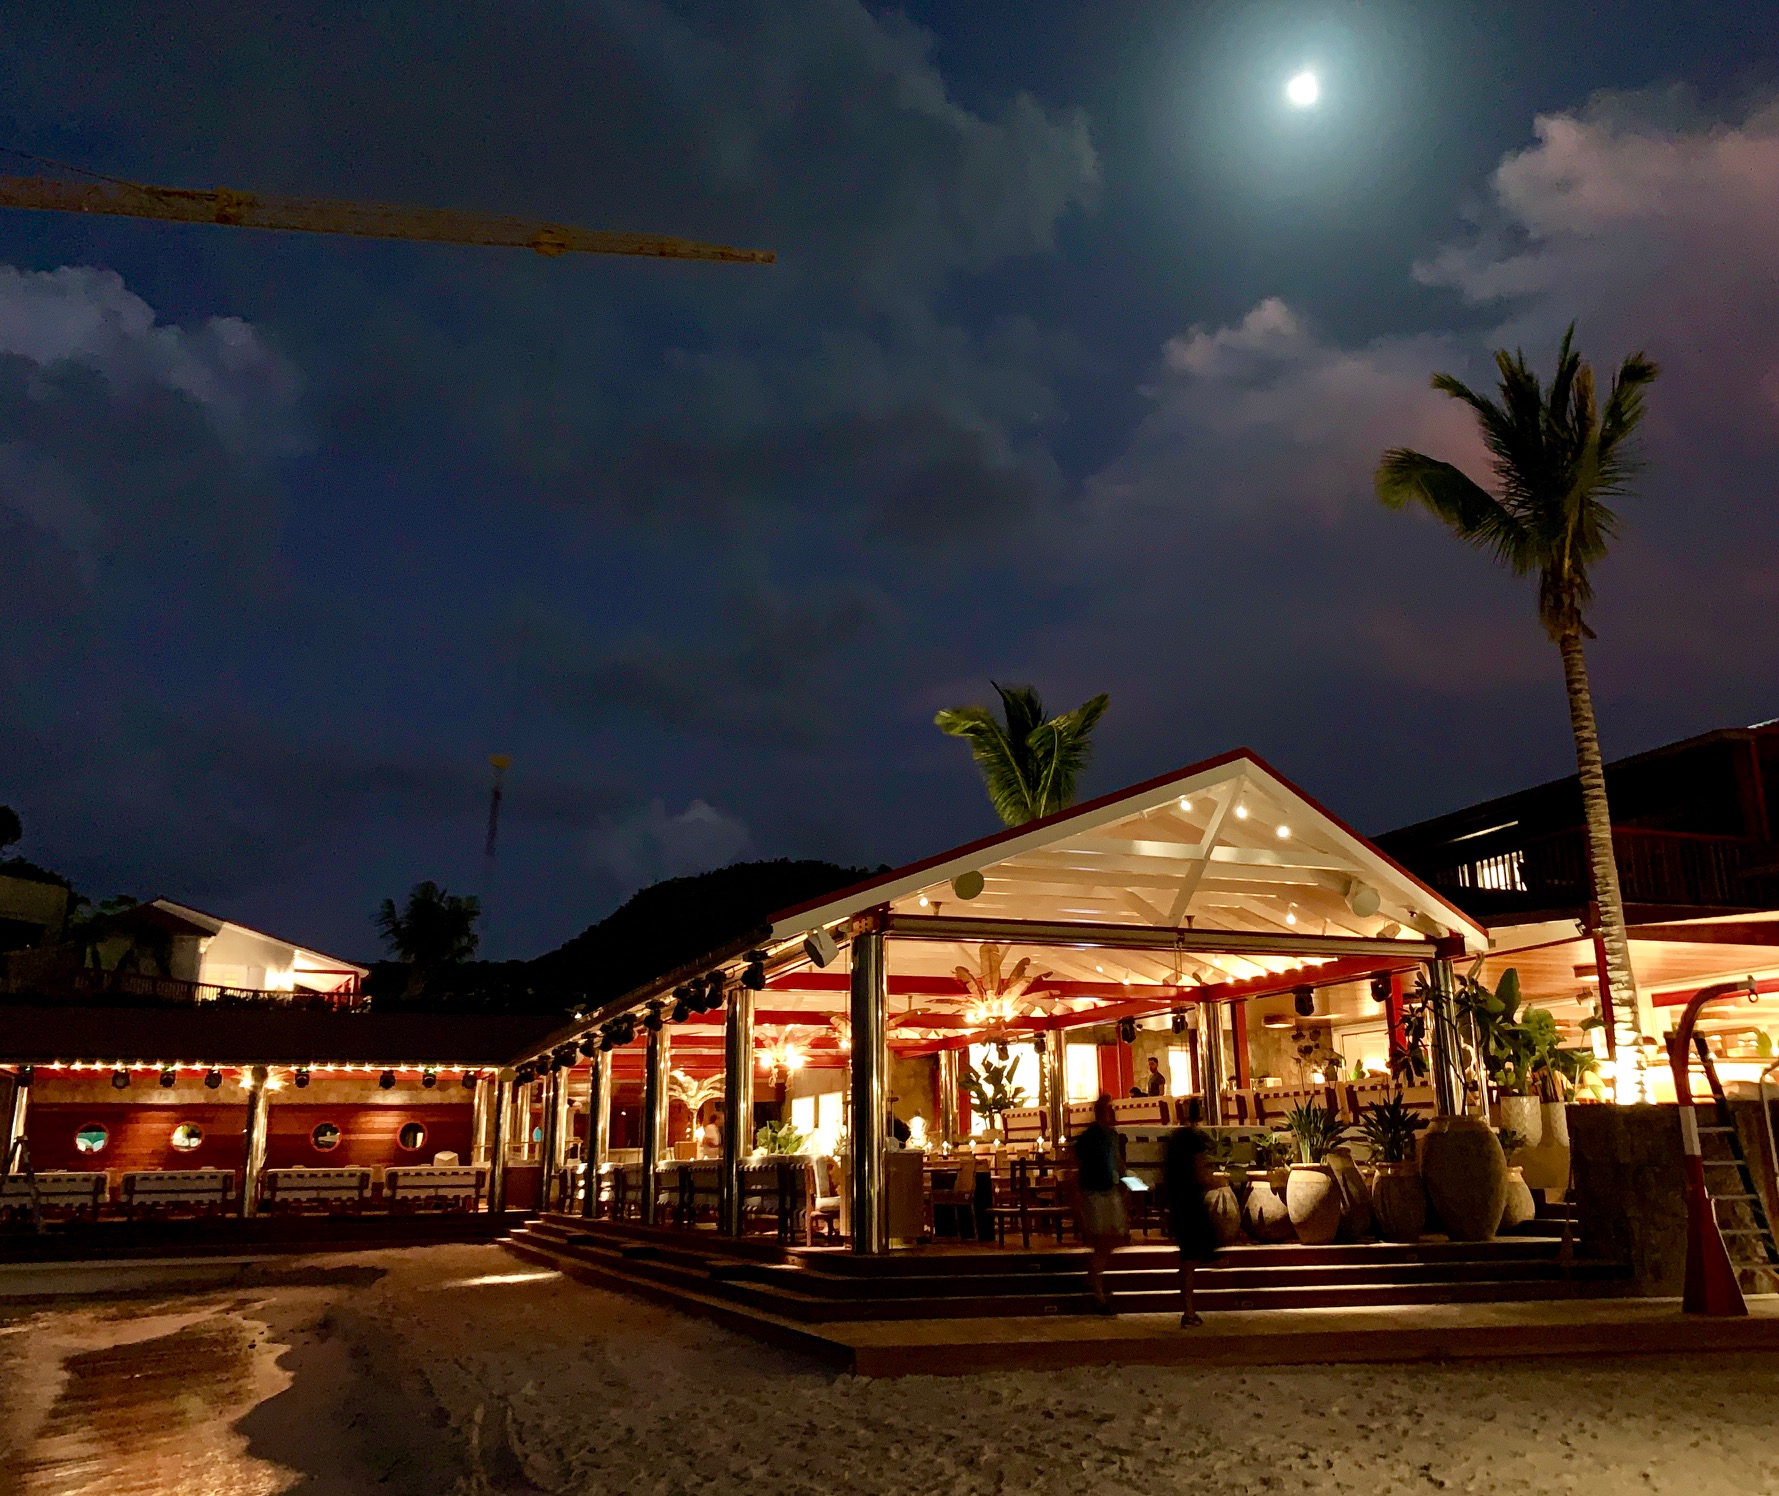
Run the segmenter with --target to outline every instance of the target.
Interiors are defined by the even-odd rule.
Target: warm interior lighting
[[[1281,824],[1276,829],[1276,836],[1281,840],[1289,838],[1291,834],[1289,826]]]
[[[1234,812],[1237,819],[1244,820],[1248,818],[1249,812],[1245,805],[1237,805]]]
[[[1192,809],[1192,803],[1190,799],[1185,797],[1180,797],[1179,803],[1180,809],[1189,813]]]

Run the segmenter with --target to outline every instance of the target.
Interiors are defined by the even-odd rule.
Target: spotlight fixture
[[[590,1036],[579,1043],[579,1052],[584,1058],[592,1059],[603,1047],[601,1041],[596,1036]]]
[[[813,964],[818,968],[825,968],[837,958],[839,950],[838,941],[829,929],[819,928],[807,934],[803,943],[803,949]]]
[[[613,1034],[609,1027],[601,1031],[598,1043],[599,1050],[603,1053],[608,1053],[614,1046]]]
[[[670,1014],[670,1021],[675,1024],[684,1023],[691,1015],[692,1011],[687,996],[681,996],[676,998]],[[688,989],[680,989],[684,992]]]
[[[663,1025],[663,1018],[662,1005],[658,1000],[650,1003],[643,1020],[643,1026],[649,1033],[658,1033]]]
[[[1127,1017],[1119,1020],[1117,1027],[1118,1038],[1124,1043],[1129,1044],[1134,1042],[1137,1032],[1135,1020]]]
[[[111,1084],[114,1089],[122,1090],[128,1088],[130,1084],[130,1078],[128,1072],[123,1067],[115,1068],[111,1077]]]
[[[298,1089],[306,1089],[310,1085],[311,1075],[308,1067],[300,1067],[293,1073],[293,1085]]]
[[[1307,1018],[1315,1015],[1315,988],[1307,986],[1294,988],[1294,1011],[1300,1017]]]
[[[1185,1009],[1177,1008],[1172,1011],[1171,1018],[1171,1030],[1174,1035],[1183,1035],[1187,1030],[1187,1015]]]
[[[1370,994],[1373,1001],[1381,1005],[1387,1003],[1390,997],[1392,985],[1392,979],[1387,975],[1379,974],[1372,978],[1370,984]]]
[[[423,1072],[421,1084],[424,1089],[432,1089],[436,1087],[438,1079],[436,1069],[428,1068]]]
[[[764,967],[765,951],[754,950],[747,953],[747,964],[742,968],[741,979],[742,985],[754,991],[759,991],[765,989],[766,981]]]
[[[478,1082],[477,1072],[467,1069],[462,1072],[461,1081],[463,1088],[467,1090],[473,1090]]]
[[[995,1046],[998,1058],[1006,1062],[1010,1057],[1010,1047],[1007,1041],[1001,1040],[996,1042]]]
[[[534,1078],[535,1074],[534,1067],[529,1063],[516,1068],[514,1075],[514,1085],[521,1085],[529,1084]]]
[[[213,1090],[220,1089],[222,1082],[222,1074],[219,1068],[211,1068],[206,1073],[203,1083],[206,1089]]]
[[[159,1077],[159,1085],[163,1088],[171,1088],[177,1083],[177,1073],[171,1065],[162,1068]]]
[[[378,1084],[381,1089],[388,1090],[394,1088],[396,1081],[394,1071],[386,1068],[379,1077]]]

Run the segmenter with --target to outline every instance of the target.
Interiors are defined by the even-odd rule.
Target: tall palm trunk
[[[1617,871],[1604,769],[1580,629],[1566,629],[1558,638],[1564,670],[1583,806],[1589,858],[1596,903],[1599,935],[1606,957],[1605,978],[1615,1027],[1626,1026],[1635,1034],[1641,1030],[1635,981],[1629,954],[1627,931]]]

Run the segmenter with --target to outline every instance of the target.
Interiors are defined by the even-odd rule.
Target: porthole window
[[[328,1122],[324,1122],[315,1126],[311,1134],[311,1143],[316,1150],[326,1152],[338,1147],[342,1139],[342,1133],[337,1125]]]
[[[203,1142],[203,1130],[196,1124],[187,1122],[178,1125],[172,1130],[171,1143],[174,1149],[183,1152],[195,1151]]]
[[[78,1152],[84,1154],[95,1154],[103,1150],[108,1141],[108,1129],[97,1123],[82,1126],[75,1132],[75,1146]]]
[[[417,1122],[408,1122],[402,1126],[398,1134],[398,1143],[401,1148],[408,1151],[415,1151],[421,1148],[426,1138],[426,1131],[423,1125]]]

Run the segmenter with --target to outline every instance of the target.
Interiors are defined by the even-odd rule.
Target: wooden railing
[[[1673,831],[1614,828],[1614,845],[1622,896],[1627,902],[1749,908],[1770,901],[1779,891],[1779,846],[1755,839]],[[1461,897],[1467,893],[1509,895],[1555,906],[1580,906],[1593,898],[1585,830],[1575,828],[1528,839],[1517,847],[1501,848],[1493,843],[1470,860],[1433,869],[1427,878],[1435,887]]]

